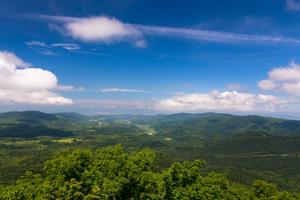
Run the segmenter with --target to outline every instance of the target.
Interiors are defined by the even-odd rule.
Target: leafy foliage
[[[199,160],[191,161],[186,161],[182,163],[176,162],[170,167],[163,170],[158,169],[156,161],[156,155],[153,151],[146,149],[132,153],[128,153],[123,150],[122,146],[118,145],[117,146],[104,148],[93,151],[86,149],[68,151],[64,151],[55,155],[51,160],[47,161],[42,174],[36,174],[29,172],[13,186],[6,187],[0,191],[0,199],[10,200],[15,199],[71,199],[83,200],[102,199],[118,199],[122,200],[131,199],[152,199],[181,200],[198,199],[211,200],[226,199],[230,200],[235,199],[262,199],[293,200],[300,199],[299,195],[286,192],[280,192],[274,184],[267,183],[263,181],[256,181],[249,187],[232,183],[223,174],[215,173],[210,173],[206,175],[202,172],[203,162]]]

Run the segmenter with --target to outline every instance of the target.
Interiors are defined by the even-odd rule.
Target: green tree
[[[134,153],[128,153],[123,150],[122,146],[118,145],[116,146],[99,149],[95,152],[85,149],[61,152],[45,163],[43,174],[34,174],[29,172],[17,182],[14,186],[10,186],[0,190],[0,200],[29,200],[33,199],[42,200],[46,199],[53,200],[164,200],[195,200],[199,199],[204,200],[260,200],[295,200],[300,199],[299,195],[286,192],[280,192],[275,184],[271,184],[259,180],[254,182],[251,187],[248,187],[230,182],[223,174],[213,172],[205,175],[200,172],[205,162],[199,160],[180,163],[176,162],[171,167],[161,171],[156,165],[156,156],[154,152],[148,149],[144,149]]]

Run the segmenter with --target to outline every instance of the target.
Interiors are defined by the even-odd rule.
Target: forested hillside
[[[300,121],[294,120],[290,120],[266,117],[251,115],[245,116],[241,116],[226,114],[209,113],[199,114],[178,113],[178,114],[152,116],[152,117],[139,118],[135,120],[138,123],[146,123],[150,124],[161,134],[201,134],[205,136],[220,135],[230,135],[239,133],[252,132],[262,132],[267,133],[273,135],[300,135]]]
[[[129,199],[148,199],[163,200],[167,199],[171,200],[176,199],[180,200],[185,199],[221,200],[225,199],[229,200],[238,199],[250,200],[261,199],[265,200],[270,199],[295,200],[300,198],[300,196],[292,193],[279,191],[276,185],[259,180],[254,181],[249,187],[234,183],[228,180],[223,174],[212,172],[207,174],[202,171],[204,163],[199,160],[188,162],[178,163],[174,163],[168,168],[162,170],[157,167],[155,153],[148,149],[143,150],[129,154],[123,150],[121,146],[116,146],[100,149],[93,151],[85,149],[63,152],[56,155],[44,165],[44,169],[41,174],[37,174],[29,172],[22,178],[15,185],[3,188],[0,192],[0,199],[6,200],[13,199],[22,199],[26,200],[35,199],[86,199],[108,199],[124,200]]]
[[[121,143],[128,152],[134,152],[145,148],[150,148],[157,153],[157,169],[161,170],[169,167],[175,162],[193,161],[198,159],[205,160],[206,164],[202,169],[207,173],[215,171],[226,175],[230,181],[250,187],[253,181],[260,179],[276,184],[280,191],[285,190],[291,192],[300,192],[300,138],[298,130],[298,121],[255,116],[239,116],[224,114],[209,113],[201,114],[191,114],[183,113],[168,115],[105,115],[89,116],[73,113],[57,113],[51,114],[33,111],[13,112],[0,114],[0,186],[14,185],[16,181],[29,170],[35,173],[43,173],[43,164],[59,151],[70,151],[82,148],[92,150]]]
[[[135,133],[144,132],[135,125],[147,125],[154,129],[158,134],[171,135],[191,135],[214,136],[218,135],[225,136],[242,133],[255,132],[259,132],[271,135],[292,136],[300,136],[300,121],[257,116],[241,116],[226,114],[209,113],[195,114],[182,113],[167,115],[103,115],[87,116],[76,113],[54,113],[52,114],[35,111],[26,111],[22,112],[12,112],[0,114],[0,137],[32,137],[49,135],[50,136],[65,137],[73,134],[85,133],[91,130],[97,133],[112,132],[116,131],[121,134],[124,129],[123,133]],[[117,129],[122,130],[118,132]]]

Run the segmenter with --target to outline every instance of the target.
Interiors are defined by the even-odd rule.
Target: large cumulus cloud
[[[52,72],[31,66],[30,64],[26,63],[21,59],[14,54],[9,52],[0,51],[0,103],[18,103],[41,104],[64,105],[74,104],[71,99],[65,98],[52,91],[59,87],[57,78]]]

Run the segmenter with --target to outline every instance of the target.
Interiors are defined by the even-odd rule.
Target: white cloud
[[[58,87],[57,80],[56,76],[52,72],[38,68],[33,67],[23,61],[12,53],[6,52],[0,52],[0,102],[11,103],[9,102],[18,103],[45,104],[52,104],[59,105],[72,104],[72,100],[63,97],[50,91]]]
[[[105,42],[109,43],[121,39],[139,35],[138,31],[130,25],[122,23],[122,22],[114,18],[110,18],[102,16],[98,17],[84,18],[77,18],[68,22],[63,25],[65,29],[71,37],[85,41],[94,41]]]
[[[284,67],[280,67],[272,69],[268,74],[270,79],[272,80],[279,81],[300,81],[300,65],[296,64],[293,60],[288,66]]]
[[[277,90],[285,92],[291,95],[300,96],[300,65],[292,61],[288,66],[284,67],[278,67],[271,70],[268,74],[268,79],[258,82],[258,85],[261,89],[266,90]]]
[[[177,37],[201,41],[207,41],[231,43],[285,43],[300,44],[300,40],[280,36],[260,35],[242,34],[230,32],[214,31],[205,30],[201,29],[168,27],[143,25],[124,23],[114,18],[110,18],[105,16],[101,16],[88,18],[76,18],[61,16],[41,16],[43,19],[50,20],[62,23],[62,27],[55,29],[60,30],[61,34],[66,34],[76,39],[88,42],[101,42],[110,43],[124,39],[133,38],[135,39],[135,43],[139,41],[143,41],[143,36],[148,35],[171,37]]]
[[[78,50],[82,48],[78,45],[73,43],[55,43],[51,45],[53,46],[51,47],[56,47],[65,49],[71,51]]]
[[[104,93],[113,92],[117,92],[132,93],[143,93],[146,91],[137,89],[120,88],[103,88],[105,89],[101,89],[100,92]]]
[[[195,93],[183,95],[176,96],[161,100],[153,107],[157,110],[176,112],[190,112],[213,111],[230,111],[253,112],[272,112],[277,111],[283,108],[289,101],[281,98],[270,95],[257,94],[246,93],[242,93],[235,91],[227,91],[221,92],[217,91],[213,91],[209,93]]]
[[[258,84],[259,88],[263,89],[264,90],[274,90],[277,86],[277,84],[272,80],[261,80],[263,81],[259,81]]]
[[[65,98],[54,93],[44,90],[35,91],[35,90],[29,92],[9,90],[4,89],[0,89],[0,102],[5,103],[17,103],[28,104],[32,104],[59,105],[70,105],[74,102],[70,99]]]
[[[287,82],[282,84],[281,87],[282,90],[288,93],[296,96],[300,96],[300,81],[298,82]]]
[[[299,11],[300,9],[300,1],[292,0],[286,0],[286,6],[287,10],[294,11]]]

